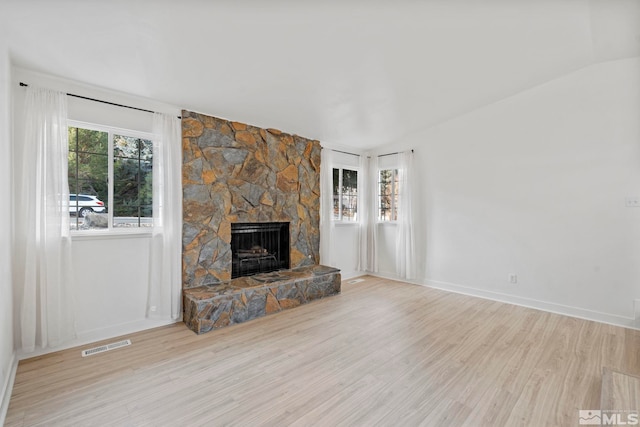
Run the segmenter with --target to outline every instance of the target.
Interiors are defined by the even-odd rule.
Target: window
[[[378,194],[379,199],[378,220],[381,221],[397,221],[398,197],[398,169],[385,169],[379,171]]]
[[[333,168],[333,219],[339,221],[357,221],[358,187],[358,171],[349,169],[337,168]]]
[[[80,230],[152,227],[152,144],[148,134],[112,128],[88,125],[76,125],[70,123],[68,132],[69,144],[68,173],[70,200],[71,230]]]

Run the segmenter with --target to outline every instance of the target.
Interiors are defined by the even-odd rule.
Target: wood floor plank
[[[599,408],[602,367],[640,376],[640,331],[632,330],[365,275],[364,281],[356,284],[343,283],[343,293],[304,306],[198,336],[179,323],[93,344],[87,348],[129,338],[133,345],[82,359],[79,347],[20,362],[6,420],[6,426],[73,425],[152,426],[197,425],[280,426],[286,425],[447,426],[578,425],[578,410]]]
[[[606,367],[603,369],[602,382],[601,409],[626,411],[631,410],[640,410],[640,376],[631,375],[613,370]]]

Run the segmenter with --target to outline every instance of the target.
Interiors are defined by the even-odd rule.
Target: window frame
[[[376,217],[376,222],[382,224],[393,224],[397,223],[398,208],[396,200],[399,196],[398,188],[397,184],[398,180],[399,168],[395,167],[388,168],[378,168],[376,187],[377,185],[377,200],[378,198]],[[380,186],[381,182],[380,177],[380,172],[388,170],[392,171],[391,188],[391,198],[390,217],[396,219],[381,219],[381,212],[382,208],[380,202],[381,197],[380,190]]]
[[[339,202],[339,218],[336,219],[333,214],[333,185],[332,186],[332,210],[331,221],[337,225],[356,225],[360,223],[360,217],[359,213],[362,208],[361,203],[361,199],[362,175],[359,167],[354,166],[341,163],[335,163],[331,166],[332,184],[333,184],[333,170],[338,168],[339,174],[338,191],[339,189],[338,197],[341,198],[342,196],[343,170],[345,169],[356,172],[357,176],[356,185],[357,185],[356,202],[356,219],[352,220],[345,220],[342,214],[342,204]]]
[[[118,135],[144,139],[153,142],[152,133],[81,121],[69,119],[67,121],[67,129],[72,127],[108,133],[108,144],[107,153],[108,157],[107,180],[108,196],[107,205],[108,225],[106,229],[90,229],[86,230],[70,229],[70,236],[75,237],[89,238],[93,237],[98,238],[124,236],[128,237],[137,235],[150,236],[153,232],[153,228],[157,226],[152,222],[152,226],[148,227],[113,227],[113,218],[114,181],[113,177],[114,171],[114,135]],[[70,150],[72,141],[68,141],[69,148]],[[77,221],[77,216],[73,218]],[[157,185],[154,181],[153,186]]]

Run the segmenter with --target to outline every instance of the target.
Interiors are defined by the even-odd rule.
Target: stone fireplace
[[[270,222],[266,223],[231,223],[232,278],[248,276],[260,273],[266,273],[283,269],[288,269],[290,265],[289,252],[289,222]]]
[[[182,111],[183,158],[183,289],[231,280],[233,274],[232,231],[238,224],[288,223],[288,264],[285,269],[319,264],[319,204],[320,142],[272,129],[265,129],[187,111]],[[273,248],[256,248],[256,253],[245,252],[244,258],[262,257],[265,265],[272,261],[271,254],[258,252],[265,249],[272,254]],[[243,261],[246,267],[254,261]],[[267,246],[256,244],[250,246]],[[243,250],[251,251],[251,247]]]

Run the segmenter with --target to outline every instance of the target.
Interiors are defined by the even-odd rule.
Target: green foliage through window
[[[379,200],[378,217],[378,221],[393,221],[397,220],[398,196],[398,173],[397,169],[387,169],[379,171],[378,196]]]
[[[99,199],[107,201],[108,197],[108,133],[99,131],[72,127],[69,127],[68,133],[69,145],[68,173],[70,193],[75,194],[86,194],[98,196]]]
[[[114,215],[120,217],[152,217],[152,142],[147,140],[119,135],[114,135]]]

